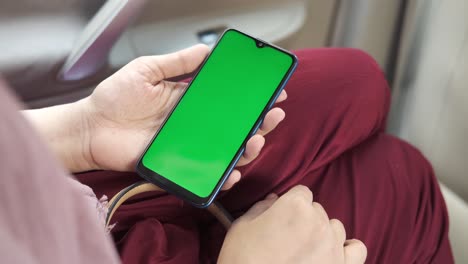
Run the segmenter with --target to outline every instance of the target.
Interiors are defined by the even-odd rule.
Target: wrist
[[[76,137],[79,141],[81,143],[79,147],[79,153],[77,153],[77,165],[78,171],[86,171],[100,169],[97,163],[96,163],[92,154],[92,138],[94,130],[92,124],[92,111],[90,111],[90,107],[89,96],[83,99],[72,104],[74,104],[70,110],[75,117],[79,126],[78,133]]]
[[[67,104],[32,110],[23,111],[25,115],[33,125],[59,160],[63,163],[66,168],[72,172],[80,172],[98,168],[93,161],[90,150],[91,132],[90,133],[89,119],[86,108],[88,100],[84,99],[77,102]]]

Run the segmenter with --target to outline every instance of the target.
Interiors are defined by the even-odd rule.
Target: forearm
[[[77,172],[95,169],[92,160],[89,156],[89,141],[88,123],[85,116],[83,104],[84,100],[73,103],[32,110],[25,110],[23,113],[41,135],[55,155],[71,172]]]

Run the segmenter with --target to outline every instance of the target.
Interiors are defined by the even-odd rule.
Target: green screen
[[[222,37],[180,101],[142,158],[143,165],[156,173],[200,197],[206,197],[210,195],[221,178],[278,87],[293,63],[291,55],[272,47],[266,46],[262,48],[257,47],[255,40],[237,31],[229,30]]]

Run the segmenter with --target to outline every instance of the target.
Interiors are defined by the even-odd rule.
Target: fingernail
[[[271,193],[267,195],[265,199],[267,200],[271,199],[278,198],[278,195],[274,193]]]

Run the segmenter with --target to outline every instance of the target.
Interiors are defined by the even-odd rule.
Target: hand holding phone
[[[295,56],[288,52],[238,31],[230,29],[225,32],[192,81],[147,148],[137,165],[137,172],[145,179],[188,201],[197,207],[206,207],[211,203],[242,154],[249,137],[255,134],[267,112],[275,101],[295,67],[297,63]]]

